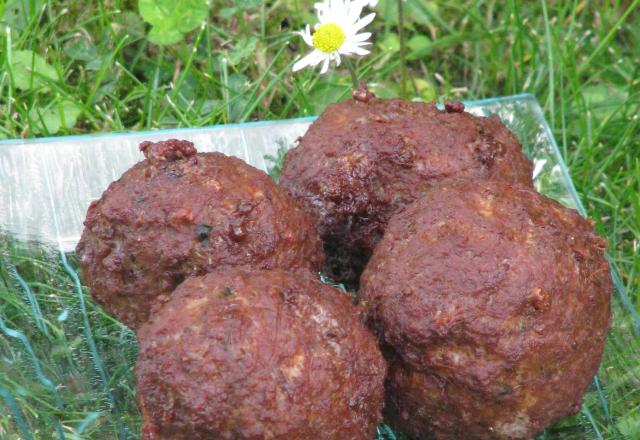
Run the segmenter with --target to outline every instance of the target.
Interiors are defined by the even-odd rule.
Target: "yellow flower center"
[[[341,47],[345,40],[345,34],[341,27],[334,23],[327,23],[320,26],[314,33],[312,38],[314,47],[324,53],[331,53],[336,51]]]

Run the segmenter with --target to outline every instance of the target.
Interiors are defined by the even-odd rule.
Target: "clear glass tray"
[[[265,156],[277,156],[278,148],[292,146],[296,138],[304,133],[313,118],[305,118],[189,129],[4,141],[0,143],[0,438],[50,439],[109,438],[138,438],[140,418],[136,405],[133,372],[137,350],[134,334],[94,305],[76,272],[77,265],[73,253],[89,203],[100,196],[109,183],[142,158],[137,146],[141,141],[177,138],[192,140],[200,151],[218,151],[239,157],[265,171],[270,165]],[[481,115],[497,114],[520,139],[526,153],[535,163],[534,177],[537,189],[567,206],[585,213],[538,102],[529,94],[466,103],[468,111]],[[596,378],[581,413],[555,425],[542,437],[551,438],[608,438],[625,430],[612,417],[606,378]],[[612,270],[618,298],[614,303],[614,335],[617,341],[633,338],[633,332],[640,330],[640,321],[624,290],[617,273]],[[381,425],[379,438],[396,438],[391,431]],[[601,371],[606,371],[608,359],[606,354]]]

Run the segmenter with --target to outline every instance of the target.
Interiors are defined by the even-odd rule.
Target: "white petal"
[[[328,70],[330,60],[331,59],[327,56],[324,60],[321,70],[320,74],[325,74]]]
[[[347,17],[347,21],[351,24],[352,24],[356,23],[360,16],[365,5],[362,2],[358,1],[353,1],[350,6]]]
[[[353,54],[361,56],[367,55],[371,52],[370,51],[359,46],[355,44],[346,43],[339,49],[339,53],[345,55],[351,55]]]
[[[351,25],[347,20],[349,10],[352,0],[327,0],[327,7],[325,16],[323,18],[323,23],[333,23],[337,24],[345,30],[345,26]]]
[[[368,7],[372,8],[376,6],[378,2],[378,0],[358,0],[359,3],[364,7]]]
[[[302,36],[306,44],[310,45],[308,46],[313,46],[313,41],[310,29],[310,25],[308,24],[307,23],[304,33],[302,33]]]
[[[322,25],[325,21],[325,19],[328,13],[328,10],[329,6],[327,0],[323,1],[325,2],[317,3],[314,5],[317,11],[318,20]]]
[[[297,61],[294,65],[292,69],[293,72],[296,72],[306,67],[311,66],[315,66],[322,61],[322,55],[320,51],[314,50],[309,54]]]
[[[322,18],[321,23],[335,23],[342,14],[343,5],[341,0],[337,1],[331,0],[327,0],[325,6],[324,13]]]
[[[352,48],[355,47],[366,47],[372,45],[372,43],[370,42],[360,42],[346,41],[341,47],[341,48],[346,47]]]
[[[347,15],[350,8],[354,1],[350,0],[335,0],[334,5],[334,10],[338,13],[345,15]]]
[[[363,42],[367,40],[371,37],[372,33],[368,32],[363,33],[357,34],[348,38],[348,41],[353,42]]]
[[[363,56],[370,54],[371,52],[370,50],[359,47],[356,47],[355,50],[356,55]]]
[[[319,17],[320,17],[325,14],[326,14],[328,6],[326,0],[325,2],[317,3],[316,2],[314,6],[317,11],[318,18]]]
[[[312,36],[310,31],[310,27],[311,26],[307,25],[304,31],[301,31],[295,32],[295,34],[301,36],[306,44],[312,47],[313,47],[313,43]]]
[[[372,22],[376,15],[375,13],[371,13],[364,17],[354,24],[353,31],[356,32],[361,29],[365,27]]]
[[[354,42],[349,40],[344,43],[343,46],[345,45],[349,45],[351,47],[366,47],[372,45],[372,43],[370,42],[364,41],[366,42]]]

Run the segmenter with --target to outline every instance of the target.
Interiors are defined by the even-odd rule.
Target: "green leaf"
[[[178,43],[182,39],[184,34],[176,29],[168,30],[164,30],[154,26],[150,31],[148,35],[148,38],[152,43],[160,45],[168,45]]]
[[[430,82],[424,79],[420,78],[415,78],[413,82],[421,99],[425,101],[434,101],[437,97],[437,91],[435,86]]]
[[[219,10],[217,15],[221,18],[225,20],[229,20],[230,19],[237,13],[238,9],[235,7],[226,7]]]
[[[246,76],[241,73],[234,73],[228,76],[228,86],[229,90],[235,93],[240,95],[244,93],[249,89],[251,82]]]
[[[624,417],[618,421],[617,426],[621,434],[622,434],[627,438],[633,438],[634,434],[640,433],[640,414],[631,412]]]
[[[29,111],[29,117],[32,122],[31,130],[36,134],[56,134],[62,127],[67,128],[72,128],[76,124],[78,117],[82,114],[82,109],[77,105],[70,101],[63,101],[61,104],[55,103],[49,108],[44,110],[34,108]]]
[[[96,48],[90,41],[83,39],[77,39],[79,40],[71,41],[64,46],[64,51],[67,56],[73,60],[87,61],[91,61],[97,58],[98,56]]]
[[[99,71],[102,67],[104,63],[108,61],[109,55],[107,54],[99,54],[94,58],[86,63],[85,68],[88,70]]]
[[[237,43],[234,49],[230,52],[228,57],[230,65],[234,66],[238,64],[245,59],[251,56],[255,52],[257,41],[256,37],[242,37]]]
[[[148,37],[151,42],[161,45],[173,44],[181,40],[184,34],[196,28],[201,22],[205,20],[208,14],[208,4],[206,0],[139,0],[139,11],[143,19],[153,26]]]
[[[410,38],[407,42],[407,47],[409,48],[409,52],[406,57],[411,60],[417,59],[421,56],[429,53],[433,44],[430,39],[422,35],[417,35]]]
[[[2,12],[2,16],[0,20],[0,24],[4,24],[17,30],[24,30],[32,17],[36,15],[39,12],[44,0],[8,0],[4,8],[3,13],[0,5],[0,12]]]
[[[133,41],[144,37],[146,33],[145,24],[139,14],[133,11],[124,11],[120,14],[118,14],[111,19],[113,20],[111,23],[118,36],[122,38],[126,35],[130,36]]]
[[[623,87],[612,84],[594,84],[586,87],[583,92],[583,96],[594,116],[600,120],[603,120],[611,116],[628,101],[628,93]]]
[[[391,81],[383,81],[379,82],[373,82],[368,84],[369,89],[379,98],[384,99],[394,99],[399,97],[399,84]]]
[[[398,52],[400,49],[400,41],[398,36],[396,33],[390,32],[382,41],[378,41],[377,44],[378,47],[385,52]]]
[[[411,0],[407,2],[406,13],[409,18],[413,21],[418,24],[427,25],[431,24],[431,17],[439,15],[438,7],[436,3],[431,1],[426,2],[422,0]]]
[[[244,0],[241,2],[237,2],[239,9],[247,11],[254,10],[262,4],[262,0]]]
[[[342,84],[337,81],[338,77],[336,74],[331,74],[327,83],[319,83],[308,93],[308,101],[311,103],[312,109],[311,113],[317,115],[323,112],[328,105],[337,102],[350,96],[351,88],[351,84],[350,82]]]
[[[22,51],[13,51],[11,61],[11,67],[13,79],[13,83],[18,89],[27,90],[36,89],[40,87],[47,89],[48,80],[56,82],[60,80],[58,73],[53,67],[49,65],[43,57],[30,50],[24,50]]]
[[[430,56],[433,51],[449,49],[465,42],[470,41],[479,41],[484,38],[489,38],[487,33],[473,32],[461,32],[459,33],[440,37],[433,41],[421,35],[417,35],[409,40],[407,44],[410,49],[407,58],[409,60],[413,60],[420,59],[427,56]]]
[[[251,11],[256,9],[261,5],[263,0],[242,0],[244,1],[232,2],[230,3],[236,3],[232,6],[229,6],[221,8],[216,11],[216,16],[224,20],[228,20],[240,14],[244,11]]]
[[[405,25],[414,24],[426,25],[430,24],[431,18],[435,17],[439,15],[439,10],[437,2],[420,0],[409,0],[404,2],[404,9]],[[394,26],[398,25],[398,13],[397,0],[380,0],[375,9],[382,21]]]

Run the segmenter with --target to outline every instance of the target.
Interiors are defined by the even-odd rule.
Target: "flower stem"
[[[358,88],[359,84],[359,82],[356,68],[354,64],[349,58],[345,57],[344,62],[347,67],[349,71],[351,76],[354,89],[354,90]]]
[[[401,95],[402,99],[407,99],[407,81],[408,77],[407,73],[406,58],[405,30],[404,27],[404,11],[403,0],[397,0],[398,8],[398,32],[400,43],[400,56],[401,84]]]

